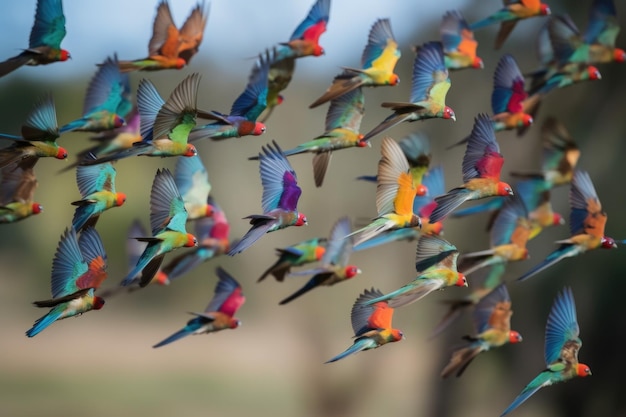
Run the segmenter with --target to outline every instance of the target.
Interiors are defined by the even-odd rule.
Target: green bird
[[[266,270],[256,282],[262,281],[271,274],[276,280],[280,282],[284,281],[285,275],[289,273],[292,267],[296,266],[300,266],[320,260],[326,251],[327,238],[312,238],[288,247],[275,249],[280,258]]]

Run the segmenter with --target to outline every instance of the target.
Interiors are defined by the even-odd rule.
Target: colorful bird
[[[207,204],[211,206],[213,211],[211,216],[198,219],[195,223],[195,235],[198,240],[198,247],[185,252],[175,257],[155,275],[155,279],[160,283],[167,284],[205,262],[227,253],[230,248],[230,242],[229,238],[230,226],[225,214],[211,196],[207,200]]]
[[[500,23],[500,29],[497,35],[495,43],[495,49],[500,49],[519,20],[525,19],[533,17],[549,15],[551,12],[549,6],[539,0],[503,0],[504,7],[498,11],[484,19],[470,25],[471,30],[476,30],[496,23]]]
[[[135,71],[133,70],[153,71],[165,69],[180,69],[187,65],[193,56],[198,52],[199,46],[202,41],[209,10],[204,7],[204,1],[198,2],[181,28],[176,29],[167,0],[161,0],[157,7],[157,12],[153,26],[153,33],[148,46],[148,57],[131,61],[119,61],[119,67],[122,72]]]
[[[286,276],[290,271],[292,267],[299,266],[318,261],[322,258],[326,250],[327,242],[327,238],[313,238],[285,248],[277,248],[276,251],[279,259],[264,272],[256,282],[262,281],[271,274],[278,282],[283,282]]]
[[[92,161],[81,161],[79,165],[88,165],[116,160],[137,155],[156,157],[183,156],[188,157],[197,155],[197,151],[194,145],[188,143],[189,133],[196,123],[197,110],[196,106],[198,89],[200,77],[199,73],[192,73],[177,85],[166,102],[160,96],[153,84],[148,80],[144,79],[140,81],[137,93],[137,104],[141,120],[141,141],[133,143],[132,147],[115,153],[111,153]]]
[[[302,226],[307,224],[307,219],[305,215],[297,211],[297,204],[302,191],[297,182],[296,174],[278,144],[274,142],[262,148],[263,153],[259,153],[261,182],[263,187],[262,204],[263,214],[247,216],[243,219],[250,219],[251,228],[237,244],[227,253],[232,256],[243,251],[249,247],[265,234],[291,226]]]
[[[577,321],[576,308],[571,288],[566,288],[556,298],[549,315],[546,327],[545,354],[546,369],[531,381],[501,415],[501,417],[511,412],[524,402],[540,389],[558,382],[563,382],[573,378],[591,376],[591,371],[589,366],[578,362],[578,353],[582,345],[582,341],[579,337],[579,326]]]
[[[576,256],[597,248],[610,249],[617,248],[617,244],[613,238],[605,236],[604,232],[607,219],[607,215],[602,209],[601,204],[589,175],[586,171],[576,170],[572,181],[569,197],[570,207],[570,227],[571,237],[556,242],[561,246],[546,257],[547,258],[517,279],[523,281],[555,264],[564,258]]]
[[[206,112],[202,111],[198,114],[200,118],[215,120],[208,124],[197,126],[193,129],[189,136],[191,142],[204,139],[220,140],[251,135],[258,136],[263,134],[266,129],[265,124],[255,121],[267,106],[268,83],[267,79],[269,66],[273,59],[273,52],[266,51],[266,53],[260,55],[254,65],[245,89],[234,102],[229,115],[214,111]]]
[[[480,69],[484,68],[483,60],[477,56],[477,50],[478,44],[475,38],[472,30],[461,13],[456,10],[449,10],[443,15],[440,30],[441,41],[443,46],[445,65],[448,70],[458,70],[466,68],[471,68]]]
[[[313,139],[283,153],[288,156],[307,152],[314,153],[313,164],[314,179],[317,187],[322,186],[323,182],[333,151],[355,147],[362,147],[371,146],[369,142],[362,140],[363,135],[359,133],[360,126],[364,111],[364,96],[361,88],[357,88],[332,100],[326,116],[325,133]]]
[[[119,72],[117,56],[109,57],[99,67],[96,73],[90,81],[83,107],[83,116],[79,119],[69,122],[60,128],[61,133],[77,131],[102,132],[123,126],[125,122],[124,118],[132,109],[132,104],[129,75]]]
[[[491,248],[486,250],[462,254],[460,268],[466,276],[479,269],[493,264],[519,261],[529,259],[529,254],[526,245],[531,233],[532,227],[525,204],[519,195],[515,194],[505,200],[494,221],[490,232]]]
[[[212,299],[203,313],[189,313],[196,317],[188,321],[185,327],[153,346],[153,348],[157,348],[166,345],[189,335],[194,335],[211,333],[226,329],[235,329],[241,325],[241,321],[234,317],[237,311],[243,304],[245,300],[240,284],[229,274],[222,267],[216,267],[216,273],[219,279],[215,289],[215,293]]]
[[[380,106],[392,109],[394,113],[388,117],[376,127],[364,136],[363,140],[368,140],[380,133],[403,122],[411,122],[433,118],[439,118],[457,120],[454,111],[445,104],[446,95],[451,85],[445,65],[442,45],[437,42],[429,42],[420,47],[417,52],[413,67],[413,75],[410,102],[383,102]]]
[[[467,144],[462,166],[464,184],[449,191],[445,194],[435,198],[436,206],[430,216],[430,222],[436,222],[442,220],[464,202],[494,196],[509,196],[514,194],[510,185],[499,180],[504,159],[500,152],[490,117],[484,114],[479,114],[475,119],[474,125]]]
[[[40,157],[53,157],[57,159],[66,159],[68,154],[66,150],[58,145],[56,140],[60,135],[58,127],[54,102],[51,95],[46,95],[38,100],[21,128],[21,136],[17,136],[4,134],[0,134],[0,139],[7,139],[13,142],[11,145],[0,150],[0,168],[15,164],[19,164],[24,169],[32,168]]]
[[[308,107],[314,108],[326,102],[337,98],[360,87],[367,86],[375,87],[380,86],[396,86],[400,81],[399,76],[393,72],[396,65],[401,55],[397,42],[393,35],[389,19],[378,19],[370,30],[367,44],[363,52],[361,60],[361,69],[344,67],[344,71],[334,79],[332,84],[323,95]]]
[[[0,78],[24,65],[44,65],[60,61],[67,61],[70,57],[70,53],[66,50],[61,48],[61,43],[66,34],[65,23],[65,18],[62,5],[62,0],[38,0],[34,24],[31,30],[28,48],[16,56],[8,59],[0,64]]]
[[[483,298],[476,304],[473,316],[476,335],[463,337],[469,343],[453,352],[450,360],[441,373],[441,378],[446,378],[454,373],[460,377],[472,360],[481,353],[504,345],[508,343],[518,343],[522,341],[521,335],[516,331],[511,330],[510,320],[513,313],[511,309],[511,301],[505,284],[501,284]]]
[[[178,189],[183,198],[188,216],[188,221],[211,216],[213,213],[213,208],[207,201],[212,187],[209,180],[207,171],[200,157],[197,155],[187,158],[178,158],[174,173],[174,178]]]
[[[357,266],[348,264],[353,245],[352,240],[349,236],[351,231],[351,226],[349,218],[343,217],[335,222],[328,239],[326,249],[321,259],[322,266],[315,269],[293,273],[291,275],[314,275],[303,287],[288,297],[282,300],[279,304],[284,305],[317,287],[324,286],[331,286],[343,281],[350,279],[361,273],[361,271]]]
[[[365,289],[363,293],[358,297],[353,305],[351,312],[351,319],[352,325],[355,335],[355,340],[353,345],[340,354],[327,361],[329,363],[337,361],[355,353],[366,350],[374,349],[388,343],[400,341],[405,338],[401,330],[392,328],[392,320],[394,309],[390,307],[387,302],[378,302],[372,305],[365,304],[370,300],[379,297],[383,295],[381,291],[373,288],[370,290]]]
[[[107,257],[98,234],[94,228],[89,227],[82,231],[78,239],[74,228],[66,229],[60,240],[52,263],[51,284],[52,299],[33,302],[38,307],[48,307],[52,308],[47,314],[37,320],[31,329],[26,332],[27,337],[34,337],[57,320],[80,315],[91,310],[100,310],[104,304],[104,299],[94,295],[94,291],[99,288],[102,282],[107,278],[106,265]]]
[[[77,206],[74,215],[72,223],[73,228],[78,232],[89,226],[94,227],[101,213],[113,207],[118,207],[123,205],[126,200],[126,195],[120,192],[116,192],[115,185],[116,170],[111,163],[105,163],[91,166],[79,166],[76,170],[76,179],[78,187],[82,197],[80,200],[74,201],[70,204]],[[95,155],[91,157],[95,160]]]
[[[5,167],[0,170],[0,224],[12,223],[42,212],[44,207],[39,203],[34,201],[34,193],[38,183],[33,171],[33,167],[24,168],[18,164]]]
[[[417,301],[436,290],[451,286],[467,286],[467,281],[464,275],[457,270],[457,260],[459,253],[456,247],[441,237],[430,235],[423,235],[419,240],[417,245],[416,262],[417,277],[411,282],[397,290],[366,302],[367,306],[383,301],[387,301],[390,307],[397,308]]]
[[[171,172],[166,169],[158,169],[152,185],[150,201],[150,220],[152,232],[152,237],[134,237],[139,241],[148,243],[145,249],[134,268],[129,272],[122,282],[121,286],[127,286],[136,280],[139,275],[139,285],[143,287],[148,285],[157,272],[166,254],[171,251],[181,247],[193,247],[198,245],[198,241],[194,235],[187,233],[185,227],[187,216],[182,197],[177,188]]]

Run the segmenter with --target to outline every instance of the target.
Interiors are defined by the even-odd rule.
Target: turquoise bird
[[[267,104],[268,84],[268,75],[269,67],[274,58],[275,51],[265,53],[260,55],[253,67],[245,89],[237,98],[231,107],[230,114],[225,114],[215,111],[199,112],[199,118],[214,120],[214,122],[194,127],[188,138],[191,142],[204,139],[220,140],[251,135],[256,136],[262,135],[266,129],[265,124],[256,121],[260,115],[265,109]]]
[[[193,73],[181,81],[173,91],[167,101],[163,100],[152,83],[144,78],[140,81],[137,93],[137,105],[140,116],[140,129],[142,140],[132,144],[131,148],[103,156],[93,161],[81,161],[81,165],[93,164],[117,160],[138,155],[157,157],[184,156],[189,157],[197,155],[197,151],[194,145],[188,143],[189,134],[196,123],[197,107],[197,94],[200,78],[199,73]]]
[[[445,104],[445,99],[451,84],[448,74],[448,70],[445,66],[443,49],[441,44],[437,42],[428,42],[419,48],[414,61],[410,102],[383,102],[380,106],[394,110],[392,114],[364,136],[363,140],[368,140],[382,132],[403,122],[411,122],[433,118],[439,118],[457,120],[454,111]]]
[[[52,263],[51,284],[52,299],[33,302],[38,307],[48,307],[52,308],[48,313],[36,321],[32,328],[25,333],[29,337],[34,337],[57,320],[80,315],[91,310],[100,310],[104,304],[104,299],[93,294],[107,277],[107,257],[97,231],[93,228],[89,227],[82,232],[78,239],[74,228],[66,229],[60,240]]]
[[[271,143],[262,148],[263,154],[259,153],[261,182],[263,187],[262,202],[263,214],[246,216],[252,226],[240,241],[232,247],[228,254],[232,256],[243,251],[252,245],[265,234],[286,228],[290,226],[302,226],[308,224],[306,216],[297,211],[297,204],[302,192],[297,182],[296,174],[278,144],[273,140],[273,147]]]
[[[174,178],[179,191],[183,198],[188,215],[188,221],[210,216],[212,215],[213,209],[207,201],[212,187],[209,181],[208,173],[200,157],[197,155],[187,158],[178,158],[174,173]]]
[[[35,16],[35,21],[30,33],[29,44],[28,48],[19,54],[1,63],[0,64],[0,78],[24,65],[44,65],[70,59],[70,53],[66,50],[61,48],[61,43],[66,34],[65,21],[63,10],[62,0],[38,0]]]
[[[526,386],[514,401],[502,412],[501,417],[510,413],[529,398],[541,388],[578,377],[586,377],[591,375],[591,371],[588,365],[583,364],[578,362],[578,353],[582,345],[582,341],[579,337],[579,326],[577,321],[576,308],[571,288],[567,287],[556,298],[549,315],[546,326],[545,355],[546,368]]]
[[[198,242],[198,246],[175,257],[165,266],[158,272],[154,279],[161,284],[167,284],[190,271],[203,263],[222,255],[225,255],[230,249],[230,242],[229,238],[230,230],[230,226],[225,214],[212,197],[208,197],[207,203],[212,207],[213,211],[212,216],[201,218],[195,221],[195,229],[194,234],[197,238]]]
[[[234,329],[240,326],[241,322],[234,316],[245,300],[240,284],[229,274],[222,267],[216,267],[216,273],[219,279],[215,289],[215,294],[203,313],[189,313],[196,317],[188,321],[185,327],[153,346],[153,348],[157,348],[166,345],[189,335],[194,335],[211,333],[227,329]]]
[[[127,286],[134,282],[139,275],[139,285],[143,287],[149,284],[157,272],[166,254],[180,247],[193,247],[198,245],[196,237],[186,231],[185,226],[187,219],[187,215],[182,197],[177,188],[171,172],[167,169],[158,169],[152,185],[150,201],[150,220],[152,232],[152,237],[135,237],[137,241],[147,242],[147,246],[135,266],[127,275],[121,283],[122,286]]]
[[[76,170],[76,179],[82,199],[70,203],[76,207],[72,223],[73,228],[78,232],[89,226],[95,227],[97,221],[99,217],[104,211],[114,207],[122,206],[126,200],[126,194],[116,191],[115,186],[116,171],[110,162],[91,166],[79,166]],[[95,159],[94,155],[90,156]]]
[[[34,201],[34,193],[38,183],[33,171],[32,167],[24,168],[18,164],[8,166],[0,169],[0,224],[12,223],[43,212],[43,206],[39,203]]]
[[[412,303],[421,299],[432,292],[450,286],[468,286],[465,276],[457,270],[457,260],[460,253],[455,246],[441,237],[430,235],[424,235],[418,240],[416,258],[416,268],[418,275],[413,281],[393,292],[375,298],[366,302],[367,306],[383,301],[387,301],[391,307],[396,308]]]
[[[487,295],[482,298],[475,306],[473,317],[476,332],[475,336],[466,336],[462,339],[470,342],[454,351],[449,362],[441,372],[441,377],[446,378],[454,373],[459,378],[471,362],[481,353],[504,345],[508,343],[518,343],[522,341],[522,337],[517,331],[511,330],[510,320],[513,313],[511,309],[511,301],[505,284],[501,284]]]
[[[279,259],[266,270],[259,278],[257,282],[262,281],[271,274],[278,282],[284,282],[285,275],[289,274],[292,267],[299,266],[318,261],[322,258],[326,250],[327,242],[327,238],[311,238],[288,247],[275,249]]]
[[[90,82],[85,98],[82,117],[66,124],[60,128],[60,132],[80,131],[99,132],[121,127],[125,124],[124,118],[132,109],[132,102],[129,76],[120,72],[118,66],[117,56],[109,57],[99,67],[96,73]]]
[[[366,304],[371,300],[383,295],[380,290],[372,288],[371,290],[365,289],[363,293],[358,297],[353,305],[351,312],[351,321],[355,336],[355,340],[353,345],[340,354],[327,361],[329,363],[337,361],[358,352],[377,348],[388,343],[400,341],[404,338],[403,332],[397,329],[392,328],[392,320],[394,309],[389,306],[387,302],[378,302],[372,305]]]
[[[284,305],[319,286],[331,286],[355,277],[362,272],[357,266],[348,263],[352,252],[353,245],[352,240],[349,236],[352,229],[349,217],[342,217],[335,222],[333,226],[328,240],[326,249],[321,259],[321,267],[309,270],[292,273],[289,275],[313,275],[304,286],[294,293],[281,301],[279,304]]]
[[[326,116],[325,127],[325,132],[321,135],[310,141],[303,143],[292,149],[284,151],[286,156],[304,153],[313,153],[313,170],[316,187],[321,187],[332,156],[333,151],[355,147],[364,147],[371,146],[369,142],[363,140],[363,135],[359,133],[360,126],[364,111],[364,96],[361,88],[357,88],[332,100]]]
[[[324,94],[308,107],[314,108],[326,102],[337,98],[342,95],[361,87],[394,86],[400,82],[399,76],[393,72],[396,65],[401,56],[401,52],[393,35],[389,19],[378,19],[370,30],[367,44],[363,52],[361,60],[361,69],[344,67],[344,72],[335,77],[331,85]]]
[[[51,157],[62,160],[67,158],[68,155],[67,150],[59,146],[56,141],[60,135],[58,127],[54,102],[51,95],[46,95],[37,101],[32,111],[30,112],[21,128],[21,135],[19,136],[4,134],[0,134],[0,139],[6,139],[12,142],[10,146],[0,149],[0,168],[2,168],[16,163],[25,168],[34,166],[38,159],[44,157]]]

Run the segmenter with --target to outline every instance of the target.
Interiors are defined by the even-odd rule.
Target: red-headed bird
[[[462,166],[464,184],[451,190],[446,194],[434,198],[437,205],[430,216],[430,222],[436,222],[442,220],[464,202],[494,196],[507,196],[514,195],[511,186],[499,180],[504,159],[500,153],[499,146],[496,140],[492,122],[490,117],[484,114],[480,114],[476,117],[472,131],[468,140]]]
[[[337,361],[355,353],[366,350],[374,349],[388,343],[400,341],[405,338],[401,330],[392,328],[392,320],[394,309],[390,307],[387,302],[379,302],[372,305],[365,304],[370,300],[379,297],[383,295],[381,291],[373,288],[370,290],[365,289],[363,293],[358,297],[353,305],[351,312],[351,321],[355,336],[355,340],[353,345],[340,354],[327,361],[329,363]]]
[[[126,194],[116,191],[115,186],[116,171],[110,162],[91,166],[78,166],[76,170],[76,180],[82,199],[70,203],[76,207],[72,223],[73,228],[78,232],[89,226],[95,227],[97,221],[101,213],[113,207],[118,207],[123,205],[126,200]]]
[[[290,271],[292,267],[299,266],[318,261],[322,258],[326,250],[327,242],[327,238],[311,238],[288,247],[275,249],[279,259],[266,270],[259,278],[257,282],[261,281],[271,274],[276,280],[280,282],[284,281],[285,277]]]
[[[418,188],[411,174],[409,164],[401,148],[396,141],[389,137],[385,137],[382,142],[381,150],[382,156],[378,164],[376,202],[378,217],[374,218],[370,224],[350,234],[354,239],[355,246],[372,238],[387,230],[415,227],[421,227],[421,220],[413,211],[413,204]]]
[[[337,76],[326,92],[308,107],[313,108],[338,97],[360,87],[367,86],[375,87],[380,86],[396,86],[400,80],[398,75],[393,72],[396,65],[401,55],[398,45],[393,35],[389,19],[378,19],[370,30],[367,43],[361,58],[361,69],[344,67],[344,72]]]
[[[540,389],[553,384],[566,381],[576,377],[584,377],[592,375],[588,365],[583,364],[578,362],[578,353],[582,345],[582,341],[579,337],[579,326],[577,320],[575,304],[571,288],[565,288],[562,293],[558,295],[554,302],[547,321],[545,336],[545,357],[546,369],[531,381],[501,415],[501,417],[511,412],[524,402]]]
[[[21,136],[17,136],[4,134],[0,134],[0,139],[7,139],[13,142],[11,145],[0,150],[0,168],[16,163],[20,165],[25,169],[34,166],[38,159],[42,157],[53,157],[57,159],[66,159],[68,154],[66,150],[58,145],[56,141],[60,135],[57,123],[56,112],[54,102],[51,95],[46,95],[38,100],[21,128]]]
[[[53,260],[51,278],[51,285],[52,299],[33,302],[38,307],[51,307],[51,311],[36,321],[32,328],[25,333],[29,337],[33,337],[57,320],[80,315],[91,310],[100,310],[104,304],[104,299],[93,294],[107,277],[106,266],[107,257],[98,234],[94,228],[86,228],[77,239],[75,229],[71,228],[65,230],[60,240]]]
[[[136,240],[148,243],[146,247],[134,268],[129,272],[122,282],[121,286],[128,286],[140,275],[138,284],[142,287],[148,285],[159,269],[166,254],[171,251],[181,247],[193,247],[198,245],[196,237],[185,230],[187,215],[182,197],[177,188],[171,172],[167,169],[158,169],[153,181],[150,198],[150,221],[152,232],[152,237],[135,237]]]
[[[484,19],[469,25],[474,31],[492,24],[500,23],[500,28],[496,38],[495,48],[499,50],[516,25],[519,20],[545,15],[551,14],[550,8],[547,4],[543,3],[539,0],[503,0],[504,7],[498,11]]]
[[[167,0],[161,0],[157,7],[157,12],[153,26],[153,33],[148,45],[148,57],[131,61],[120,61],[119,66],[121,71],[125,72],[137,70],[152,71],[166,69],[182,69],[198,51],[199,46],[202,41],[208,13],[204,5],[204,1],[197,3],[182,27],[178,29],[174,23]]]
[[[343,281],[350,279],[361,273],[361,271],[357,266],[348,264],[353,245],[352,240],[349,236],[351,231],[351,226],[349,218],[343,217],[335,222],[328,239],[326,249],[321,259],[322,266],[311,270],[303,271],[299,271],[290,275],[314,275],[303,287],[288,297],[282,300],[279,304],[283,305],[320,286],[331,286]]]
[[[423,45],[418,49],[414,62],[410,102],[383,102],[380,106],[392,109],[394,113],[388,117],[376,127],[364,136],[363,140],[368,140],[382,132],[403,122],[411,122],[433,118],[439,118],[457,120],[454,111],[445,104],[446,95],[451,85],[447,70],[445,66],[442,45],[437,42],[430,42]]]
[[[34,201],[34,193],[38,183],[33,171],[32,167],[24,168],[18,164],[5,167],[0,170],[0,224],[12,223],[42,212],[44,207],[39,203]]]
[[[297,204],[302,191],[297,182],[296,174],[278,144],[274,140],[272,144],[262,147],[263,153],[259,153],[261,182],[263,187],[262,204],[263,214],[246,216],[245,219],[250,219],[251,228],[241,240],[227,253],[232,256],[243,251],[249,247],[265,234],[291,226],[302,226],[308,224],[305,214],[297,212]]]
[[[473,316],[475,331],[475,336],[467,336],[463,337],[469,343],[453,352],[450,360],[441,373],[441,378],[446,378],[454,373],[460,377],[472,360],[481,353],[504,345],[508,343],[518,343],[522,341],[522,337],[517,331],[511,330],[510,320],[513,313],[511,309],[511,301],[505,284],[501,284],[478,302],[475,307]]]
[[[38,0],[34,24],[31,30],[28,48],[18,55],[8,59],[0,64],[0,78],[24,65],[43,65],[61,61],[65,61],[69,59],[70,55],[68,51],[61,48],[61,43],[66,34],[65,23],[65,17],[63,11],[62,0]]]
[[[370,300],[365,304],[370,305],[382,301],[388,301],[389,305],[394,308],[400,307],[417,301],[436,290],[451,286],[468,286],[465,276],[457,271],[457,261],[459,253],[456,247],[441,237],[430,235],[424,235],[418,240],[416,255],[416,268],[418,275],[414,280],[399,289],[385,295]]]
[[[602,209],[601,204],[589,175],[586,171],[575,170],[570,190],[569,201],[571,210],[570,215],[570,227],[571,237],[555,242],[562,245],[546,257],[547,258],[517,279],[523,281],[555,264],[564,258],[576,256],[597,248],[612,249],[618,247],[614,239],[604,235],[608,215]]]
[[[202,111],[197,115],[201,118],[214,120],[214,122],[194,127],[188,139],[193,142],[202,139],[220,140],[251,135],[256,136],[262,135],[266,129],[265,124],[256,121],[267,105],[268,84],[267,77],[269,66],[273,59],[274,51],[259,55],[253,67],[245,89],[237,98],[231,107],[230,114],[225,114],[215,111]]]
[[[61,133],[77,131],[102,132],[123,126],[125,122],[124,117],[132,111],[132,102],[129,76],[120,72],[117,63],[117,56],[112,57],[108,57],[99,67],[96,73],[90,81],[85,98],[83,109],[83,116],[66,124],[59,129]]]
[[[185,327],[153,346],[153,348],[157,348],[166,345],[189,335],[194,335],[211,333],[227,329],[234,329],[240,326],[241,322],[234,316],[245,300],[240,284],[229,274],[222,267],[216,267],[216,273],[219,279],[215,289],[215,294],[203,313],[189,313],[196,317],[188,321]]]
[[[477,56],[477,51],[478,43],[475,39],[474,34],[472,30],[461,13],[456,10],[450,10],[443,15],[440,30],[441,41],[443,46],[445,65],[449,70],[458,70],[468,68],[482,69],[484,66],[483,60]]]

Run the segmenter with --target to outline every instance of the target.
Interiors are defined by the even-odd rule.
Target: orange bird
[[[477,51],[478,43],[475,39],[473,33],[462,14],[456,10],[449,10],[444,15],[440,27],[440,32],[444,53],[445,66],[450,70],[458,70],[466,68],[471,68],[480,69],[484,68],[483,60],[477,56]]]

